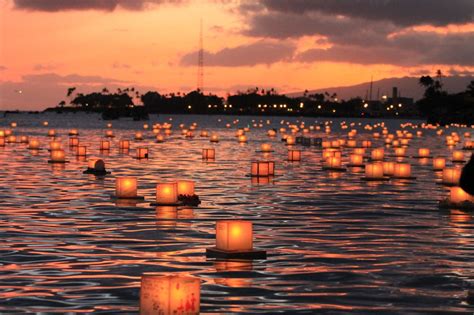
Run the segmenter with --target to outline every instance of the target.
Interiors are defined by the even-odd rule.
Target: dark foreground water
[[[235,127],[227,129],[223,126],[237,117],[198,117],[188,116],[174,117],[174,134],[164,143],[155,143],[150,130],[140,145],[147,144],[150,149],[150,160],[134,160],[135,142],[129,154],[120,154],[116,146],[120,138],[133,139],[134,130],[143,130],[142,123],[129,121],[113,122],[116,136],[109,154],[100,154],[98,147],[106,125],[94,115],[16,115],[0,121],[4,127],[13,120],[18,122],[17,133],[39,136],[44,148],[49,140],[45,136],[48,128],[55,128],[61,136],[70,164],[49,165],[47,149],[32,155],[21,143],[0,148],[0,300],[0,314],[50,313],[71,314],[89,313],[106,314],[132,314],[138,311],[140,276],[145,272],[194,274],[202,279],[201,313],[336,314],[472,314],[474,310],[466,301],[467,288],[474,280],[474,221],[471,213],[458,210],[439,210],[437,201],[447,195],[448,189],[434,183],[441,175],[432,171],[431,163],[409,158],[416,181],[362,182],[360,169],[338,174],[321,170],[321,151],[313,147],[304,149],[303,162],[286,162],[287,148],[276,138],[271,140],[265,135],[270,125],[249,132],[249,144],[239,145],[234,137]],[[156,182],[172,179],[194,179],[202,202],[198,208],[154,208],[147,203],[117,204],[108,197],[114,192],[114,177],[120,175],[136,176],[139,180],[139,193],[152,201]],[[214,245],[214,221],[227,218],[244,218],[254,222],[255,246],[268,251],[268,259],[249,262],[224,262],[205,258],[205,249]],[[69,128],[79,128],[81,142],[89,144],[89,157],[102,157],[113,174],[102,180],[82,173],[88,162],[76,159],[67,145]],[[269,155],[276,161],[277,175],[271,183],[253,183],[247,176],[251,159],[264,156],[256,152],[263,141],[272,143],[275,151]],[[184,139],[177,129],[177,123],[197,121],[200,128],[220,133],[221,141],[213,146],[204,138]],[[411,142],[408,155],[415,155],[417,147],[427,146],[437,155],[451,156],[441,137],[431,131]],[[201,154],[202,147],[216,147],[216,162],[202,162]],[[348,133],[335,126],[330,138],[343,137]],[[241,117],[238,126],[247,126],[253,118]],[[272,127],[280,127],[280,118],[272,118]],[[360,128],[360,139],[371,137]],[[163,121],[169,117],[152,117],[154,122]],[[41,126],[43,119],[51,122],[49,127]],[[390,122],[394,132],[397,122]],[[306,119],[308,125],[316,119]],[[325,136],[315,132],[311,136]]]

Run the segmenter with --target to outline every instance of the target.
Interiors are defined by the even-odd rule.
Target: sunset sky
[[[336,86],[349,85],[389,77],[418,76],[422,74],[432,74],[439,68],[449,75],[472,75],[474,71],[474,0],[262,0],[258,1],[152,0],[0,0],[0,109],[42,109],[64,100],[67,87],[76,86],[79,92],[88,92],[104,88],[137,87],[142,93],[152,89],[164,93],[181,91],[188,92],[197,87],[197,58],[200,19],[203,18],[205,78],[203,90],[223,95],[252,87],[273,87],[282,93]]]

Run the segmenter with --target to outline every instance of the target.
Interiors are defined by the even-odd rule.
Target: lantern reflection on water
[[[160,183],[156,185],[156,203],[162,205],[170,205],[177,204],[178,200],[178,192],[177,183],[173,182],[171,183]]]
[[[196,315],[200,313],[200,279],[189,276],[182,276],[178,275],[174,276],[148,275],[144,274],[141,278],[140,299],[140,315],[175,315],[179,314],[186,315]]]
[[[77,145],[76,151],[76,155],[79,156],[86,156],[87,154],[87,148],[88,147],[84,146],[79,145],[78,147]]]

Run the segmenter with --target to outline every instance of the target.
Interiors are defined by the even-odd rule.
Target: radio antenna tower
[[[200,22],[199,45],[198,56],[198,63],[197,84],[197,88],[202,94],[203,92],[204,78],[204,59],[203,38],[203,21],[201,17]]]

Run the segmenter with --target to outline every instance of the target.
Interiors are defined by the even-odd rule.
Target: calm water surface
[[[1,118],[0,125],[6,128],[12,120],[19,122],[15,133],[37,136],[45,149],[49,139],[45,136],[49,128],[57,129],[71,163],[64,165],[48,165],[49,151],[29,152],[23,144],[8,145],[0,150],[0,238],[0,314],[53,313],[66,314],[133,314],[138,312],[140,277],[143,272],[192,274],[202,279],[201,313],[284,314],[473,314],[474,308],[466,302],[466,292],[474,278],[474,224],[472,213],[455,210],[439,210],[437,202],[448,194],[448,189],[434,183],[442,175],[431,170],[431,163],[407,157],[417,181],[362,182],[360,170],[350,170],[344,174],[321,170],[321,151],[314,147],[303,149],[303,162],[286,162],[287,149],[278,138],[269,139],[265,132],[271,127],[279,128],[281,118],[272,118],[272,124],[248,133],[249,144],[238,144],[234,136],[236,128],[226,129],[224,125],[237,117],[225,117],[183,116],[173,116],[174,134],[164,143],[155,143],[151,131],[146,132],[144,142],[133,143],[129,154],[117,150],[119,138],[133,139],[134,131],[143,130],[142,122],[124,121],[113,122],[115,135],[110,152],[105,155],[98,150],[106,124],[94,115],[24,115]],[[216,219],[244,218],[254,222],[255,246],[267,250],[269,259],[249,262],[216,261],[205,257],[205,249],[214,245],[214,227]],[[151,207],[149,203],[154,197],[155,183],[172,179],[193,179],[202,202],[198,208]],[[81,142],[88,144],[89,157],[103,158],[112,174],[102,179],[82,174],[88,162],[76,158],[67,146],[69,128],[79,128]],[[270,142],[276,151],[265,157],[275,159],[278,176],[268,183],[255,183],[247,176],[252,159],[262,158],[264,154],[256,152],[262,142]],[[148,203],[117,203],[109,198],[114,192],[114,177],[121,175],[137,176],[139,180],[139,194],[146,196]],[[419,146],[429,147],[435,155],[450,157],[451,152],[432,130],[420,138],[414,137],[408,150],[408,156],[415,155]],[[206,138],[183,139],[176,125],[183,122],[189,125],[194,120],[200,128],[219,133],[221,142],[211,145]],[[134,160],[134,148],[148,144],[150,160]],[[216,147],[215,162],[202,162],[201,151],[204,147]],[[336,121],[330,138],[344,137],[347,133]],[[239,128],[251,124],[251,117],[240,117]],[[169,116],[153,117],[150,123],[167,121]],[[358,140],[372,137],[360,128]],[[397,129],[397,121],[388,122],[392,132]],[[47,128],[40,125],[45,119],[51,123]],[[327,136],[315,131],[311,136]],[[377,140],[375,146],[383,146],[382,140]],[[309,124],[314,124],[314,119],[304,119]]]

